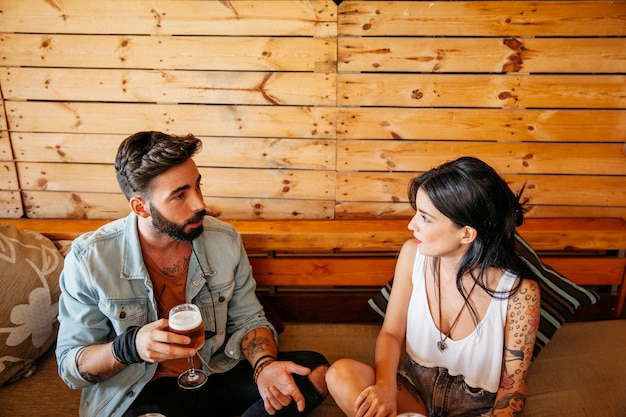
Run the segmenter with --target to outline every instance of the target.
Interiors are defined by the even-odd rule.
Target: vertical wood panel
[[[25,214],[22,203],[20,193],[19,191],[4,191],[0,190],[0,216],[6,218],[17,218],[21,217]]]
[[[0,161],[0,170],[2,171],[2,175],[0,175],[0,190],[19,191],[20,187],[16,170],[16,164],[12,161]]]
[[[8,131],[4,130],[0,130],[0,161],[13,161],[13,156],[11,147],[11,143]]]

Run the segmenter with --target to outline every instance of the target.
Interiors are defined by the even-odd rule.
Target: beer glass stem
[[[193,362],[193,357],[188,357],[189,369],[189,375],[190,379],[194,379],[196,376],[195,370]]]
[[[193,359],[193,355],[192,357],[188,357],[189,369],[185,372],[180,375],[178,379],[178,383],[182,388],[187,389],[194,389],[204,385],[207,380],[207,375],[201,370],[195,370]]]

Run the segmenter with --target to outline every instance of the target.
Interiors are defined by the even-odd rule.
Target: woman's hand
[[[396,416],[396,386],[391,389],[387,389],[379,385],[372,385],[365,388],[358,396],[354,404],[355,417],[379,417]]]

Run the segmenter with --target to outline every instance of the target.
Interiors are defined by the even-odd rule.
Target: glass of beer
[[[169,331],[190,337],[192,342],[188,346],[197,350],[201,348],[205,341],[205,336],[203,323],[201,314],[198,307],[194,304],[187,303],[178,305],[172,308],[169,313]],[[192,389],[200,387],[206,382],[207,378],[206,373],[198,369],[194,369],[193,357],[188,357],[189,369],[181,374],[178,379],[178,385],[185,389]]]

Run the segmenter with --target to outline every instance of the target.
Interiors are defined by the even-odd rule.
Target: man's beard
[[[207,215],[206,209],[199,212],[192,218],[188,220],[181,226],[166,219],[154,206],[150,206],[150,211],[152,218],[152,225],[157,231],[179,241],[187,242],[191,242],[202,234],[203,230],[203,226],[201,225],[186,232],[185,227],[190,224],[196,223],[202,219],[202,218]]]

